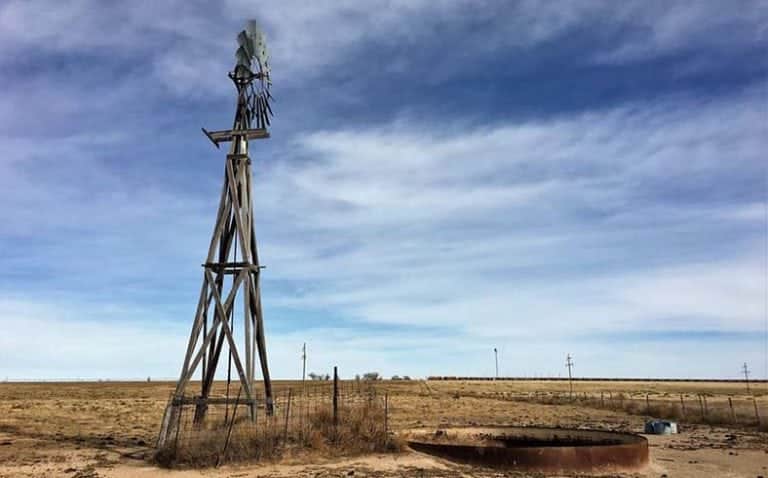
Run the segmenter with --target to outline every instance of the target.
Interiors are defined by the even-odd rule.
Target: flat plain
[[[768,434],[764,423],[768,420],[768,390],[765,384],[754,384],[748,394],[742,382],[575,382],[572,396],[567,381],[382,381],[375,383],[376,391],[389,396],[389,426],[394,434],[413,428],[454,426],[537,425],[642,432],[646,418],[663,413],[680,422],[681,434],[668,436],[648,436],[651,449],[651,464],[640,472],[607,476],[670,477],[749,477],[768,476]],[[0,382],[0,477],[37,477],[60,476],[74,478],[117,477],[305,477],[358,476],[395,477],[524,476],[528,474],[460,465],[408,450],[399,453],[328,457],[320,453],[309,453],[264,463],[243,463],[216,468],[168,470],[155,466],[150,460],[164,408],[174,386],[172,382]],[[301,382],[276,381],[276,393],[301,389]],[[216,393],[222,393],[225,385],[218,382]],[[330,381],[312,387],[330,387]],[[355,387],[348,380],[344,386]]]

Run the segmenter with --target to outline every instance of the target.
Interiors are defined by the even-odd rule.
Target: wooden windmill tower
[[[256,397],[254,391],[254,377],[257,354],[264,383],[265,411],[272,414],[273,398],[268,365],[260,295],[260,267],[254,231],[249,140],[269,138],[268,128],[271,113],[269,67],[264,36],[253,21],[249,21],[245,30],[239,33],[235,69],[228,74],[237,89],[237,106],[232,130],[204,132],[217,148],[222,143],[230,143],[225,166],[225,177],[213,233],[205,263],[201,290],[180,377],[163,419],[158,445],[163,446],[184,406],[195,406],[194,420],[199,423],[204,420],[209,405],[237,403],[250,410],[251,419],[255,417]],[[228,354],[229,373],[235,369],[241,387],[237,398],[210,396],[224,348]],[[202,388],[191,392],[190,380],[199,369]],[[236,300],[242,300],[242,319],[238,320],[235,314]],[[242,333],[235,334],[236,325],[242,328]]]

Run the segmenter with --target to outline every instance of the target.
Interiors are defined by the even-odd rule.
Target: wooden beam
[[[254,264],[247,262],[223,262],[219,263],[211,262],[208,262],[201,264],[202,267],[214,270],[216,272],[223,270],[234,269],[241,269],[245,268],[250,269],[254,271],[260,269],[265,268],[265,266],[258,266]]]
[[[232,306],[237,291],[244,276],[240,275],[236,279],[224,305],[223,308],[220,301],[220,295],[216,287],[212,285],[211,289],[217,309],[219,313],[215,318],[210,329],[187,372],[180,384],[185,386],[191,377],[206,350],[205,350],[213,338],[219,325],[226,323],[228,317],[224,312],[229,310]],[[207,283],[213,284],[212,274],[206,270],[205,274]],[[215,369],[216,365],[212,363],[208,366]],[[178,387],[183,390],[184,387]]]
[[[192,330],[190,336],[179,382],[175,391],[175,395],[183,394],[183,389],[186,384],[186,380],[182,380],[188,375],[191,356],[196,345],[202,324],[201,312],[204,307],[203,300],[207,297],[208,283],[204,277]]]
[[[236,138],[245,138],[246,140],[261,139],[265,139],[270,137],[269,133],[265,128],[251,129],[223,130],[221,131],[207,131],[205,128],[201,128],[203,132],[214,145],[219,149],[219,143],[232,141]]]
[[[257,399],[240,398],[212,397],[177,397],[172,400],[172,405],[201,405],[205,404],[212,405],[227,404],[234,405],[235,403],[244,404],[252,404],[256,405],[258,401]]]
[[[214,302],[220,315],[224,317],[221,321],[221,327],[225,334],[229,344],[233,362],[234,362],[241,382],[246,393],[246,398],[253,398],[251,385],[245,378],[245,373],[239,355],[236,344],[230,330],[228,320],[226,316],[227,309],[224,308],[221,302],[221,298],[216,288],[213,288],[214,298]],[[212,281],[212,275],[210,271],[206,269],[205,273],[208,278],[209,282]],[[242,277],[242,273],[238,278],[237,285]],[[233,291],[237,289],[234,286]]]
[[[245,335],[244,339],[245,347],[246,375],[248,382],[252,384],[253,382],[253,373],[252,350],[251,344],[252,340],[251,329],[251,315],[249,293],[250,295],[250,272],[245,272],[246,284],[243,288],[244,331]]]
[[[241,253],[243,261],[250,262],[251,258],[249,252],[249,248],[245,243],[245,236],[242,224],[242,210],[237,191],[237,184],[235,180],[235,175],[231,161],[226,163],[227,177],[229,183],[229,189],[230,200],[232,204],[234,218],[236,225],[236,231],[240,240]]]
[[[272,413],[273,397],[270,374],[268,366],[266,346],[260,294],[260,274],[255,274],[252,281],[249,281],[252,288],[250,295],[255,323],[255,331],[254,338],[256,342],[264,383],[265,391],[265,397],[267,401],[267,409],[268,413]]]
[[[231,206],[227,190],[228,186],[228,182],[225,179],[221,192],[220,201],[215,224],[214,231],[209,247],[207,258],[207,262],[212,262],[214,259],[216,246],[219,244],[219,240],[226,222]]]

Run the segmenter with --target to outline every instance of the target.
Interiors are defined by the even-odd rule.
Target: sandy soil
[[[0,384],[0,477],[39,477],[58,476],[74,478],[117,477],[313,477],[358,476],[373,477],[467,477],[530,476],[459,465],[410,451],[394,454],[328,459],[318,456],[289,457],[278,463],[247,464],[202,470],[162,470],[148,462],[163,409],[173,383],[88,383]],[[563,383],[518,383],[418,382],[380,383],[390,394],[392,428],[396,431],[409,428],[445,425],[554,425],[641,432],[645,417],[575,405],[546,405],[513,401],[504,398],[503,393],[550,389],[566,390]],[[669,477],[768,477],[768,435],[748,428],[726,428],[682,423],[682,434],[667,437],[649,436],[652,462],[642,473],[610,476]],[[735,384],[645,383],[578,384],[591,392],[609,391],[640,395],[652,392],[656,398],[667,396],[672,400],[680,393],[709,393],[714,400],[745,393]],[[278,385],[283,388],[297,384],[284,382]]]

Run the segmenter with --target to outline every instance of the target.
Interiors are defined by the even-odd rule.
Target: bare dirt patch
[[[0,477],[183,477],[229,477],[348,476],[389,477],[530,476],[456,464],[413,452],[331,459],[315,454],[287,457],[278,463],[248,463],[214,469],[169,471],[155,467],[144,458],[152,452],[165,404],[173,387],[172,383],[0,383]],[[385,382],[375,385],[390,395],[390,428],[395,431],[413,428],[446,426],[541,425],[639,432],[643,430],[644,416],[628,414],[620,410],[598,409],[577,404],[555,405],[511,400],[503,394],[530,392],[565,392],[568,384],[557,382]],[[753,428],[690,424],[681,419],[681,435],[665,437],[649,436],[651,463],[643,473],[611,476],[682,477],[720,476],[743,477],[768,476],[768,435]],[[578,392],[598,393],[602,391],[644,398],[646,392],[659,399],[679,400],[679,394],[709,393],[713,402],[727,402],[727,396],[745,396],[738,384],[698,383],[606,383],[577,383]],[[278,390],[298,386],[297,382],[277,382]],[[758,402],[766,405],[766,396],[758,394]]]

